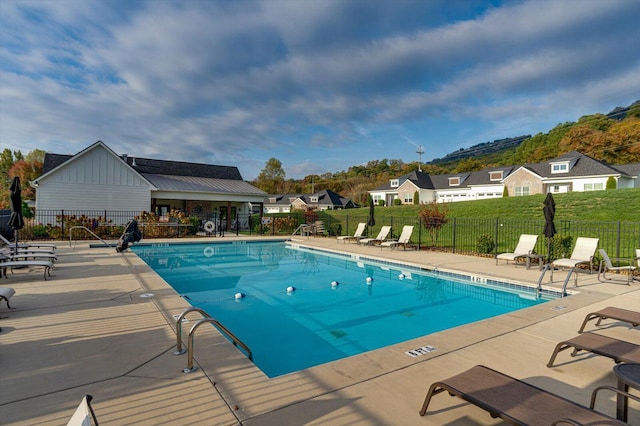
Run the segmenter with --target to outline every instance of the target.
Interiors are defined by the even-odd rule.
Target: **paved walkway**
[[[595,274],[580,273],[577,294],[521,311],[472,324],[273,379],[269,379],[210,326],[199,330],[195,353],[197,372],[185,374],[186,356],[174,356],[176,337],[174,316],[190,306],[132,253],[117,254],[113,248],[93,248],[81,242],[73,248],[60,242],[58,265],[47,282],[41,274],[18,269],[0,284],[17,290],[10,303],[14,309],[0,308],[0,423],[10,425],[65,425],[84,394],[93,394],[95,411],[102,425],[196,425],[490,425],[502,423],[481,410],[444,394],[434,397],[427,417],[417,415],[430,383],[482,363],[588,406],[592,388],[605,384],[615,386],[612,361],[603,357],[583,355],[571,359],[568,352],[561,353],[554,369],[545,366],[557,342],[575,335],[585,314],[609,305],[635,310],[640,309],[640,284],[598,283]],[[535,285],[540,271],[502,264],[496,267],[494,259],[429,252],[390,250],[339,243],[329,238],[302,238],[297,243],[399,260],[431,268],[452,269]],[[608,321],[597,332],[640,344],[640,329]],[[596,408],[610,415],[615,415],[614,396],[602,393]],[[438,350],[417,358],[408,357],[404,351],[430,345]],[[630,424],[640,424],[640,405],[630,402]],[[566,274],[557,272],[554,287],[559,287]],[[227,237],[210,239],[214,242],[233,240]]]

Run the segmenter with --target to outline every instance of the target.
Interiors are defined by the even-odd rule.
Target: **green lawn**
[[[411,240],[427,247],[435,246],[441,249],[467,253],[481,253],[480,240],[490,240],[494,248],[487,254],[512,251],[520,235],[524,233],[540,235],[536,251],[540,253],[546,252],[547,242],[542,234],[544,225],[543,204],[546,194],[473,201],[456,202],[447,204],[449,221],[440,231],[435,242],[424,228],[420,228],[418,220],[419,205],[375,207],[376,224],[370,231],[374,236],[382,225],[392,225],[395,238],[404,225],[418,225]],[[640,248],[640,188],[591,192],[577,192],[554,195],[556,206],[555,226],[558,232],[555,239],[561,247],[556,250],[558,256],[568,255],[573,241],[579,236],[600,238],[599,247],[605,249],[613,257],[633,257],[635,248]],[[368,206],[363,208],[321,212],[320,218],[329,224],[334,234],[351,235],[358,222],[366,222],[369,212]]]
[[[556,206],[556,219],[559,220],[640,222],[640,189],[621,189],[615,190],[588,192],[576,192],[554,195]],[[546,195],[537,195],[448,203],[448,218],[470,218],[531,219],[542,218],[543,203]],[[394,206],[376,207],[374,216],[381,221],[393,217],[418,217],[419,206],[409,205],[407,206]],[[337,219],[350,215],[368,215],[368,206],[363,208],[331,211],[326,213]]]

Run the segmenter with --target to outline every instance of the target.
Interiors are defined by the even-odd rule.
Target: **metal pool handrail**
[[[249,360],[253,361],[252,353],[248,346],[218,321],[215,319],[210,317],[207,312],[199,308],[191,307],[182,312],[179,316],[176,323],[177,333],[177,347],[173,354],[176,355],[184,354],[185,351],[182,347],[182,331],[181,323],[186,314],[193,311],[201,313],[204,317],[193,325],[189,332],[187,349],[188,355],[188,364],[187,368],[183,369],[183,373],[189,373],[194,371],[198,368],[193,366],[193,359],[194,337],[196,329],[201,325],[205,323],[212,323],[220,331],[227,335],[231,339],[233,344],[237,347],[239,346],[245,350]]]

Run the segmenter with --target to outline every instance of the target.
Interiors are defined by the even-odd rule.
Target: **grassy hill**
[[[556,220],[640,222],[640,189],[619,189],[605,191],[583,192],[574,192],[554,195],[556,206]],[[449,211],[448,218],[480,218],[527,219],[538,219],[543,217],[542,211],[545,194],[527,196],[457,202],[448,204]],[[417,217],[420,207],[415,205],[399,206],[377,207],[374,214],[378,222],[384,222],[392,217]],[[366,208],[331,211],[325,212],[338,220],[348,215],[355,216],[368,215],[368,207]]]

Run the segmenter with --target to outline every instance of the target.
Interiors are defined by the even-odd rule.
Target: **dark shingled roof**
[[[427,189],[433,189],[432,177],[424,172],[413,171],[398,178],[399,186],[403,184],[407,180],[411,181],[420,188]],[[374,190],[393,190],[397,187],[391,187],[390,180],[387,180],[386,183],[378,187]]]
[[[139,173],[144,174],[153,174],[192,177],[201,177],[234,180],[242,180],[242,177],[237,167],[213,165],[174,161],[158,160],[135,157],[129,157],[125,158],[121,157],[124,160],[135,170]],[[47,173],[74,157],[73,155],[65,155],[46,153],[43,166],[43,174]]]
[[[615,167],[590,157],[577,151],[571,151],[545,162],[525,164],[524,167],[532,171],[542,177],[556,177],[560,176],[573,177],[587,176],[606,175],[610,175],[620,173]],[[563,162],[566,161],[570,162],[568,172],[564,173],[552,173],[551,168],[551,163]]]

